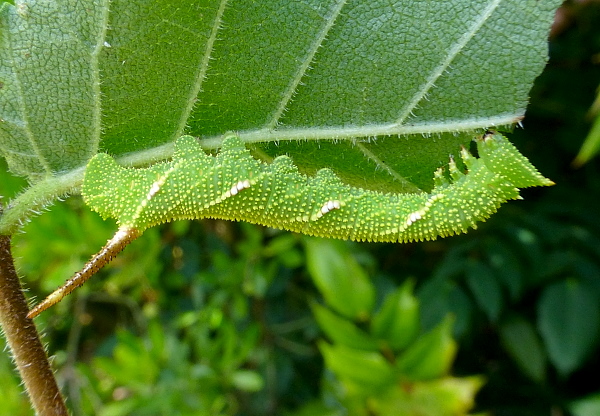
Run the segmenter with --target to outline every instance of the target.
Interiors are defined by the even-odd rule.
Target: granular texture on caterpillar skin
[[[87,167],[82,192],[86,203],[105,218],[115,218],[121,227],[134,228],[140,231],[161,223],[181,219],[217,218],[238,221],[244,221],[316,236],[362,241],[403,242],[431,240],[465,232],[488,218],[506,201],[520,198],[518,187],[551,185],[507,139],[496,133],[487,133],[477,140],[479,159],[462,148],[461,157],[468,171],[462,173],[451,159],[448,180],[439,169],[434,176],[435,185],[431,192],[418,194],[389,194],[353,187],[344,183],[330,169],[321,169],[313,176],[302,175],[288,156],[279,156],[270,164],[255,160],[238,136],[230,136],[225,139],[220,153],[215,156],[207,155],[192,136],[184,136],[177,140],[173,159],[147,168],[125,168],[118,165],[113,158],[105,154],[96,154]]]

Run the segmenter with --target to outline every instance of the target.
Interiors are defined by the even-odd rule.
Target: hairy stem
[[[56,290],[45,298],[42,302],[37,305],[28,313],[27,317],[32,319],[45,310],[59,302],[74,290],[83,284],[99,270],[114,258],[130,243],[140,235],[140,232],[134,228],[121,227],[100,251],[93,256],[84,266],[83,268]]]
[[[15,271],[11,249],[9,236],[0,235],[0,322],[10,348],[24,384],[37,415],[68,415],[67,409],[51,369],[48,359],[33,321],[27,318],[28,306],[21,287],[19,279]]]
[[[81,184],[83,177],[83,168],[79,168],[74,170],[67,174],[60,176],[54,176],[41,180],[11,201],[4,209],[3,215],[0,215],[0,234],[5,235],[12,235],[26,222],[32,217],[37,215],[57,199],[77,191]]]

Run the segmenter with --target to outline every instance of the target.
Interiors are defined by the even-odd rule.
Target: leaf
[[[600,413],[600,393],[595,393],[582,398],[575,401],[570,404],[569,409],[574,416],[594,416]]]
[[[98,62],[108,18],[108,0],[80,4],[74,12],[68,10],[64,1],[21,2],[15,6],[4,4],[0,7],[0,152],[7,160],[12,171],[20,175],[38,176],[51,175],[83,165],[96,153],[100,134],[100,80]]]
[[[537,382],[542,382],[545,377],[546,364],[547,358],[540,339],[533,326],[530,322],[521,317],[513,317],[501,325],[499,329],[500,339],[506,350],[525,374]]]
[[[164,0],[159,2],[136,0],[112,0],[110,4],[110,17],[99,64],[102,81],[103,134],[100,147],[104,150],[116,154],[146,149],[173,141],[182,134],[193,106],[199,103],[198,93],[212,76],[206,72],[217,62],[215,42],[219,39],[226,45],[232,41],[222,32],[226,24],[223,20],[225,11],[246,10],[244,4],[227,7],[227,2],[222,0]],[[233,128],[223,123],[221,133]]]
[[[375,290],[368,276],[344,245],[340,242],[317,238],[306,238],[305,241],[308,270],[315,284],[331,308],[347,318],[352,319],[364,320],[370,315],[375,299]]]
[[[424,329],[431,329],[446,316],[450,313],[455,317],[454,331],[454,335],[458,337],[464,334],[470,327],[475,307],[472,300],[452,278],[455,273],[461,273],[464,266],[464,260],[452,256],[448,256],[445,266],[450,270],[445,271],[440,268],[434,277],[426,281],[419,289],[417,294],[421,305],[421,322]]]
[[[231,381],[234,386],[239,389],[246,392],[256,392],[262,390],[264,386],[264,380],[257,372],[249,370],[236,370],[231,376]]]
[[[467,263],[466,272],[466,281],[478,305],[486,314],[489,320],[493,322],[497,321],[503,305],[503,298],[501,288],[491,268],[482,262],[472,260]]]
[[[283,152],[303,158],[295,162],[313,171],[327,163],[348,182],[361,186],[400,190],[431,189],[430,172],[446,161],[448,153],[457,153],[459,143],[467,143],[468,137],[448,134],[434,141],[422,134],[470,132],[475,128],[512,124],[523,115],[531,82],[544,65],[547,28],[560,1],[463,1],[391,3],[379,0],[364,2],[327,1],[299,3],[278,0],[227,9],[223,17],[223,30],[213,52],[215,65],[210,68],[189,124],[192,135],[213,136],[222,133],[222,125],[242,133],[242,139],[263,141],[266,132],[275,142],[290,139],[309,139],[307,144],[283,144],[262,149],[271,155]],[[418,135],[355,145],[353,138],[414,133]],[[313,143],[317,138],[340,138],[340,143]]]
[[[420,330],[420,312],[418,299],[413,295],[414,281],[409,279],[395,291],[389,294],[384,301],[382,306],[373,317],[371,324],[373,334],[384,341],[395,350],[400,350],[405,348],[417,337]]]
[[[376,392],[389,386],[394,382],[395,376],[395,372],[391,364],[388,363],[382,355],[376,352],[353,349],[342,345],[331,345],[324,342],[320,342],[319,347],[328,368],[333,372],[341,379],[349,381],[358,385],[364,390],[372,390]]]
[[[172,141],[184,132],[199,136],[206,148],[218,147],[223,133],[235,129],[247,143],[266,143],[255,154],[268,159],[276,153],[291,153],[307,173],[327,164],[351,184],[380,190],[411,191],[432,189],[431,173],[458,150],[458,144],[470,141],[473,130],[512,124],[523,116],[531,84],[546,62],[546,36],[559,0],[412,2],[391,4],[382,0],[352,3],[340,0],[297,2],[282,1],[241,1],[232,6],[220,1],[169,0],[160,2],[120,0],[101,0],[71,4],[65,1],[38,0],[2,6],[0,49],[0,149],[14,172],[34,177],[62,172],[83,164],[99,147],[115,155],[138,152],[127,159],[139,164],[170,156],[171,146],[142,151]],[[338,143],[321,143],[321,139],[339,139]],[[380,136],[390,138],[354,142]],[[282,143],[307,139],[308,143]]]
[[[418,338],[410,347],[397,358],[396,365],[400,372],[412,381],[423,381],[441,377],[447,374],[453,362],[457,349],[457,345],[451,336],[453,320],[448,317],[432,330]]]
[[[600,333],[600,308],[597,297],[583,284],[575,280],[566,280],[547,287],[542,294],[538,302],[538,328],[545,344],[551,361],[562,375],[567,375],[581,366],[586,358],[597,344]]]
[[[511,300],[518,300],[522,293],[525,281],[521,263],[516,255],[514,250],[509,243],[498,239],[494,239],[486,242],[484,247],[486,255],[486,260],[492,268],[495,276],[498,280],[507,290]]]
[[[582,166],[595,156],[600,150],[600,89],[599,87],[597,96],[589,113],[594,116],[594,120],[590,130],[578,154],[572,164],[576,167]]]
[[[356,326],[353,322],[340,317],[326,308],[314,302],[311,306],[315,319],[324,333],[334,342],[351,348],[365,350],[377,351],[379,346],[376,340]]]
[[[399,385],[387,391],[381,397],[373,398],[371,407],[375,409],[374,413],[380,415],[432,416],[443,416],[450,415],[455,416],[466,415],[468,411],[474,407],[475,395],[485,382],[481,377],[470,377],[460,378],[446,377],[426,382],[419,382],[406,385]]]

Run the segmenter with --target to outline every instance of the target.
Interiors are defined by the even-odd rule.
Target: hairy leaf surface
[[[0,15],[0,149],[14,172],[29,175],[55,174],[83,164],[99,149],[118,155],[172,142],[183,133],[203,137],[206,147],[219,147],[222,133],[235,129],[243,141],[266,143],[255,153],[265,159],[284,152],[295,156],[297,164],[310,173],[327,164],[351,183],[372,188],[402,191],[431,190],[430,171],[446,162],[448,153],[456,153],[457,143],[467,143],[473,130],[514,123],[523,116],[531,83],[545,65],[547,32],[559,0],[454,0],[442,2],[384,1],[286,1],[169,0],[158,2],[119,0],[65,1],[19,1],[15,6],[5,5]],[[278,147],[274,144],[297,139],[316,140],[338,138],[339,143],[293,143]],[[169,155],[170,148],[161,153],[141,156],[141,161]],[[354,144],[354,140],[389,136],[385,139]]]

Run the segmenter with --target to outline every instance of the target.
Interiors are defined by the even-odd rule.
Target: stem
[[[27,318],[34,318],[47,309],[59,302],[66,296],[78,287],[82,285],[105,265],[118,255],[124,248],[141,234],[137,229],[133,228],[121,227],[100,251],[93,256],[84,266],[84,267],[71,278],[65,282],[65,284],[46,297],[42,302],[37,305],[27,314]]]
[[[20,227],[32,217],[39,214],[46,207],[54,203],[56,199],[63,197],[71,193],[78,191],[83,177],[83,167],[72,171],[65,175],[49,177],[38,182],[19,195],[6,206],[0,218],[0,234],[5,235],[11,235],[18,231]]]
[[[43,416],[68,415],[67,409],[53,374],[45,351],[33,321],[27,318],[28,306],[21,287],[19,279],[15,271],[11,249],[9,236],[0,235],[0,322],[23,382],[37,415]]]

